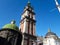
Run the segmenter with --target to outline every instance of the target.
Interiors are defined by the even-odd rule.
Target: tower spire
[[[19,26],[21,33],[22,31],[23,37],[22,45],[28,45],[26,44],[31,45],[29,44],[34,45],[35,43],[35,41],[33,41],[37,39],[35,35],[35,23],[36,23],[34,10],[31,5],[30,0],[28,0],[28,2],[24,9],[24,11],[21,17],[20,28]],[[29,39],[29,37],[30,37],[30,38]],[[30,43],[30,41],[31,41],[31,42]]]
[[[28,0],[28,3],[30,3],[30,0]]]
[[[51,30],[52,29],[48,28],[48,32],[51,32]]]
[[[30,4],[30,0],[28,0],[28,6],[30,6],[31,2]]]

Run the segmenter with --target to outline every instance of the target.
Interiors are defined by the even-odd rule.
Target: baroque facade
[[[40,40],[37,41],[37,45],[60,45],[60,39],[56,34],[56,33],[50,31],[52,30],[48,29],[48,31],[45,36],[46,37],[40,37],[42,36],[38,37],[40,36],[36,37]]]
[[[25,7],[23,12],[21,16],[21,19],[19,28],[15,25],[15,21],[13,21],[9,24],[6,24],[5,27],[4,25],[2,29],[0,29],[0,45],[60,45],[60,38],[54,33],[50,31],[52,30],[49,29],[45,36],[46,37],[39,36],[41,37],[37,36],[36,35],[36,29],[35,31],[36,26],[35,28],[36,24],[35,15],[33,7],[32,7],[30,2],[28,2],[28,3]]]
[[[24,9],[24,10],[22,14],[19,28],[15,25],[15,21],[14,20],[9,24],[7,24],[4,26],[3,27],[0,31],[0,37],[4,38],[7,42],[0,40],[0,45],[33,45],[37,45],[37,41],[36,43],[37,38],[35,32],[35,27],[36,23],[34,10],[31,5],[29,1],[28,3]],[[5,43],[6,43],[7,44],[5,44]]]
[[[55,33],[51,32],[50,28],[47,34],[46,34],[44,39],[43,40],[43,45],[60,45],[60,39]]]
[[[28,3],[25,7],[21,17],[20,25],[19,29],[22,33],[23,34],[22,45],[36,45],[36,42],[37,38],[35,32],[35,27],[36,23],[34,10],[33,7],[32,7],[30,2],[28,2]]]

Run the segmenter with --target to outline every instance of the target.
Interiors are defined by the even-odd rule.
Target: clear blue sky
[[[36,25],[36,34],[40,36],[43,35],[44,36],[47,32],[49,27],[50,29],[51,27],[51,31],[54,32],[59,36],[60,36],[60,14],[57,9],[55,4],[54,0],[30,0],[31,4],[33,7],[36,14],[36,22],[37,20]],[[11,20],[15,19],[16,21],[17,26],[19,26],[21,15],[24,9],[24,8],[26,5],[28,1],[29,0],[0,0],[0,28],[1,28],[6,24],[11,22]],[[60,1],[58,0],[59,2],[60,4]]]

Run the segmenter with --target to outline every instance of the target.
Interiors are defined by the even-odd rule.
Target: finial
[[[15,24],[15,20],[13,20],[12,19],[11,24]]]
[[[30,0],[28,0],[28,3],[30,3]]]
[[[49,27],[48,32],[51,32],[51,29]]]
[[[30,6],[30,0],[28,0],[28,6]]]

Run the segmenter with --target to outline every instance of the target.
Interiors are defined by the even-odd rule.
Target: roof
[[[56,35],[56,34],[52,32],[48,32],[47,34],[46,32],[46,37],[52,35]]]
[[[48,29],[48,31],[45,36],[46,37],[53,35],[57,37],[57,36],[53,31],[52,33],[50,29]]]
[[[19,30],[19,28],[15,25],[15,21],[11,21],[11,23],[9,24],[4,25],[3,28],[3,29],[7,28],[15,30]]]

